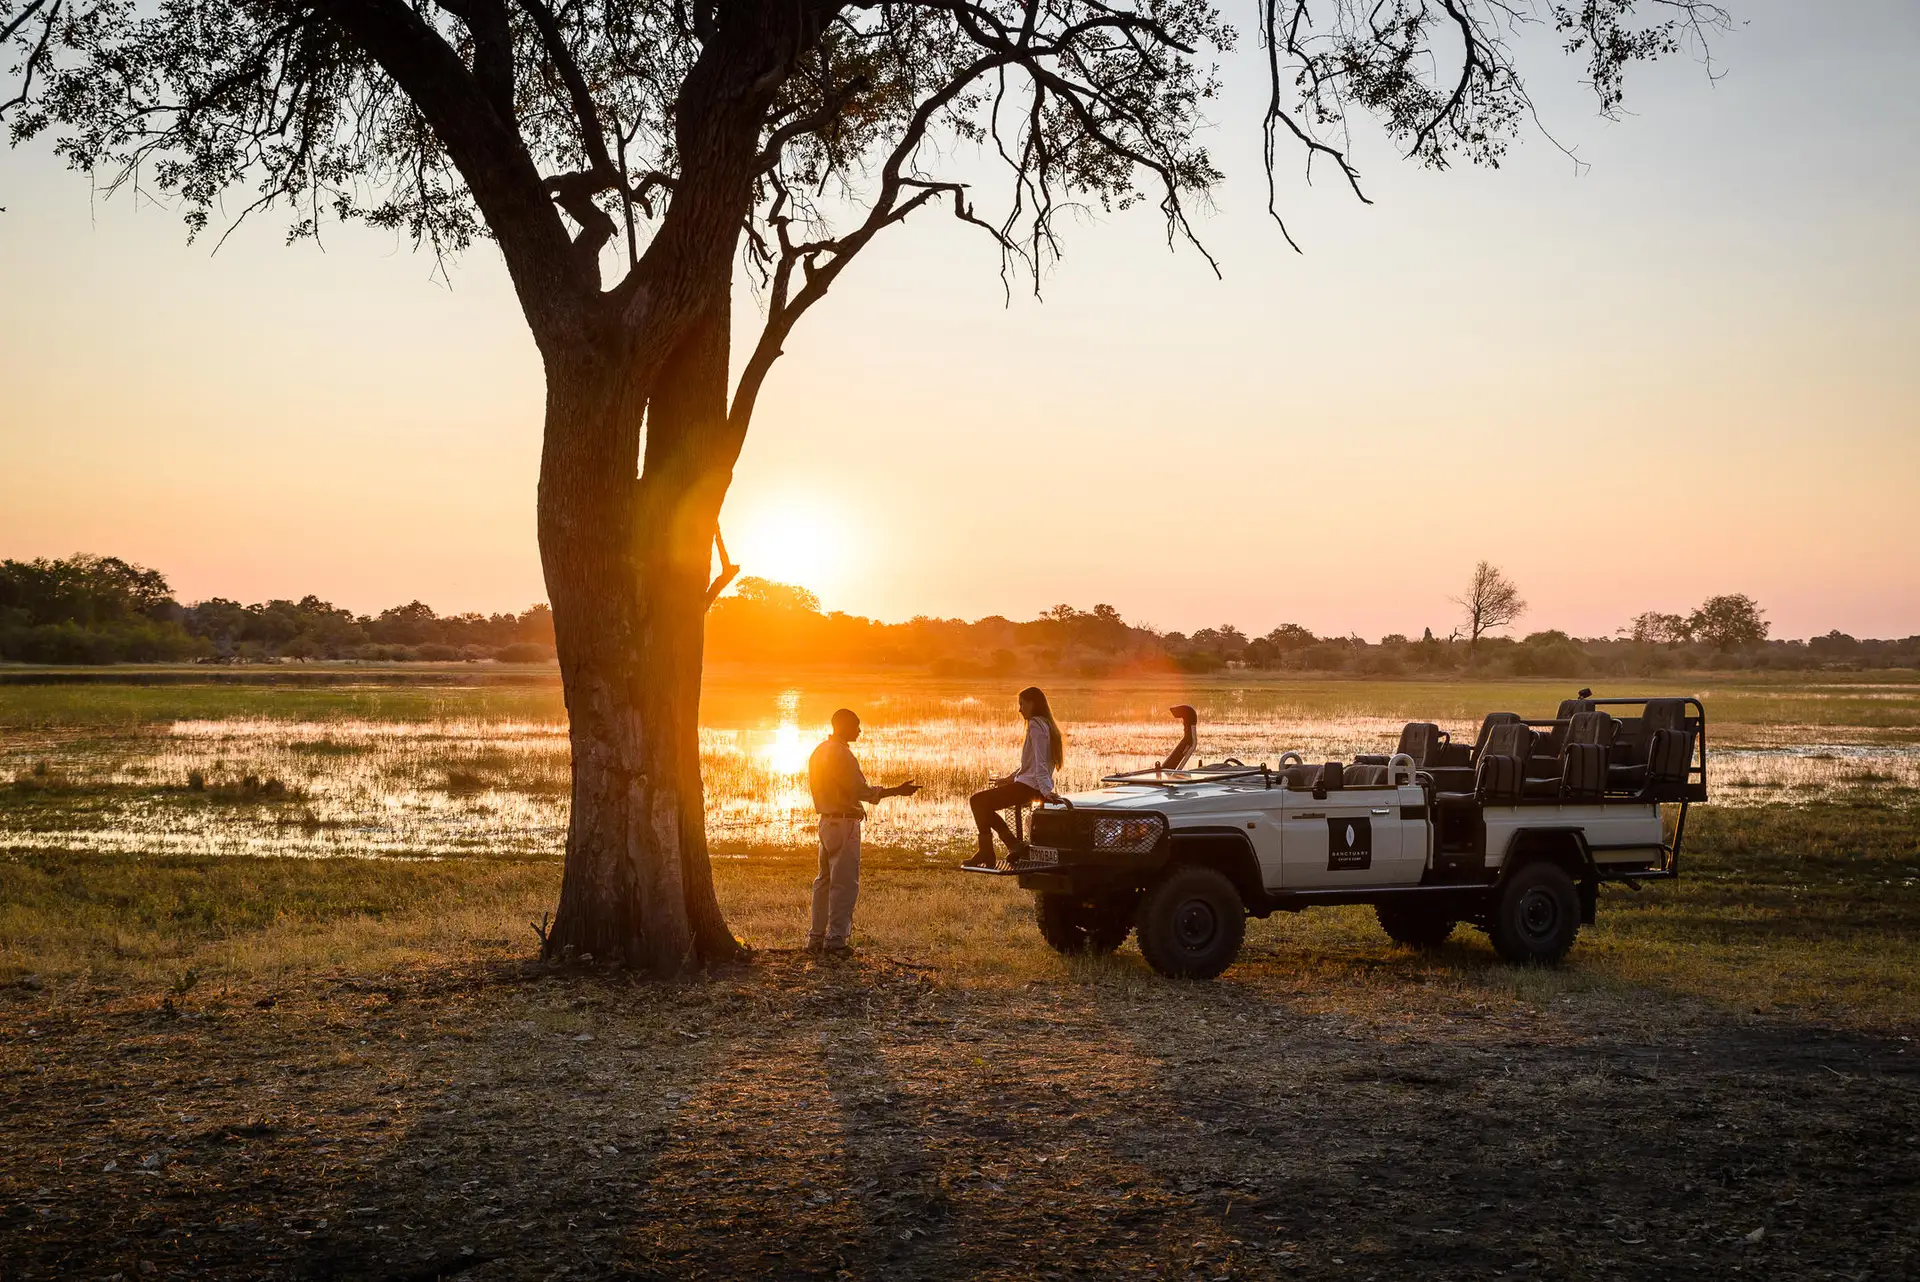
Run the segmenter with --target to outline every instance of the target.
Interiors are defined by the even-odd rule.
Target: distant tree
[[[84,626],[155,617],[174,604],[167,580],[159,573],[114,557],[103,557],[81,553],[65,559],[0,560],[0,610],[19,610],[31,624],[75,623]]]
[[[1689,622],[1684,616],[1648,611],[1634,617],[1625,628],[1620,629],[1620,634],[1635,642],[1650,644],[1678,645],[1690,640]]]
[[[1303,651],[1317,644],[1319,640],[1311,631],[1300,625],[1292,623],[1287,623],[1279,626],[1267,634],[1265,638],[1278,652],[1285,654]]]
[[[1833,658],[1850,656],[1860,651],[1862,645],[1856,638],[1835,628],[1827,634],[1812,638],[1806,643],[1811,652],[1823,658]]]
[[[818,615],[821,611],[820,598],[812,590],[796,585],[786,584],[751,575],[739,577],[730,596],[741,603],[770,609],[798,611]]]
[[[1511,625],[1525,613],[1527,606],[1514,583],[1498,568],[1484,560],[1478,562],[1465,594],[1451,599],[1462,608],[1469,641],[1468,658],[1472,662],[1481,636],[1488,631]]]
[[[1692,637],[1718,650],[1739,650],[1761,645],[1769,634],[1770,626],[1757,602],[1745,594],[1730,594],[1711,597],[1693,612],[1687,620],[1687,630]]]
[[[544,365],[546,417],[536,520],[570,721],[573,797],[559,907],[544,947],[673,973],[738,955],[714,895],[706,844],[697,711],[718,519],[763,385],[797,325],[875,238],[924,209],[943,207],[996,248],[1004,278],[1043,279],[1066,224],[1088,210],[1156,206],[1170,242],[1196,242],[1187,212],[1222,176],[1204,142],[1220,87],[1214,61],[1237,37],[1207,0],[568,0],[0,0],[2,112],[19,140],[52,131],[59,154],[100,183],[171,199],[198,233],[234,194],[242,216],[275,203],[290,209],[292,237],[316,236],[323,218],[360,219],[448,253],[486,236],[500,253]],[[1729,22],[1720,6],[1683,0],[1269,1],[1258,8],[1268,209],[1278,157],[1291,148],[1360,189],[1346,139],[1370,115],[1416,164],[1497,163],[1532,110],[1513,33],[1535,12],[1555,29],[1557,51],[1578,56],[1604,116],[1618,113],[1624,72]],[[742,361],[729,360],[739,271],[760,288],[764,322]],[[998,211],[978,209],[986,164],[1003,164]]]

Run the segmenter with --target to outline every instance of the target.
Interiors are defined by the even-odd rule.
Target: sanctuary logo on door
[[[1371,864],[1371,820],[1363,817],[1347,818],[1334,817],[1327,820],[1329,828],[1329,871],[1368,870]]]

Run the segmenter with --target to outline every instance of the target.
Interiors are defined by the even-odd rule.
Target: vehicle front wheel
[[[1450,937],[1456,923],[1455,919],[1432,910],[1382,903],[1376,905],[1376,914],[1380,925],[1387,935],[1396,942],[1423,950],[1438,949]]]
[[[1043,938],[1055,951],[1068,956],[1086,954],[1107,955],[1119,948],[1133,928],[1133,905],[1130,900],[1088,901],[1071,895],[1041,892],[1035,895],[1036,920]]]
[[[1540,861],[1526,864],[1510,877],[1498,897],[1489,925],[1489,936],[1497,953],[1509,963],[1553,965],[1563,960],[1575,941],[1581,921],[1578,890],[1569,874],[1556,864]]]
[[[1146,890],[1139,906],[1137,922],[1140,949],[1148,962],[1158,973],[1172,978],[1211,979],[1225,970],[1234,960],[1244,938],[1246,913],[1238,891],[1227,877],[1212,868],[1179,865]]]

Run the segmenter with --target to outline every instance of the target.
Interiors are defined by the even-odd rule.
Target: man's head
[[[858,739],[861,729],[861,723],[856,714],[849,709],[841,708],[832,713],[831,724],[834,737],[850,743]]]

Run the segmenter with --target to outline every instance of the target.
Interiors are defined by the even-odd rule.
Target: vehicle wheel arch
[[[1591,925],[1595,922],[1599,871],[1582,828],[1563,826],[1533,826],[1518,829],[1511,835],[1495,886],[1496,891],[1524,866],[1536,862],[1546,862],[1561,867],[1574,882],[1580,897],[1582,924]]]
[[[1270,915],[1261,867],[1251,840],[1241,830],[1225,827],[1197,827],[1173,830],[1169,838],[1169,864],[1182,864],[1212,868],[1226,876],[1238,892],[1248,913],[1263,918]]]

